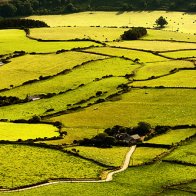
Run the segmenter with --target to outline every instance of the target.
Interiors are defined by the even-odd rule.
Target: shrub
[[[132,27],[134,28],[127,30],[129,31],[125,31],[121,36],[121,39],[124,40],[136,40],[147,34],[147,32],[146,28],[142,27]]]

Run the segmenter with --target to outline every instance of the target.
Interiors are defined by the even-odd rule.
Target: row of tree
[[[49,27],[45,22],[37,20],[27,19],[4,19],[0,20],[0,29],[11,28],[23,28],[28,35],[29,32],[28,28],[34,28],[45,27]]]
[[[0,9],[0,16],[5,17],[21,16],[25,16],[35,14],[59,14],[73,12],[90,10],[121,11],[144,10],[167,10],[190,11],[196,11],[196,1],[194,0],[184,1],[186,0],[120,0],[122,1],[116,0],[48,0],[11,0],[7,3],[1,4]]]

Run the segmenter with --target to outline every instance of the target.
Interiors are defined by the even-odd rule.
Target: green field
[[[195,50],[188,50],[183,51],[169,52],[162,53],[162,55],[166,56],[167,57],[176,58],[174,59],[181,58],[194,58],[196,57],[196,47],[196,45],[194,49],[195,49]]]
[[[0,125],[0,140],[3,140],[16,141],[19,139],[25,140],[29,139],[44,138],[46,137],[49,138],[56,136],[59,136],[58,129],[55,127],[50,125],[42,124],[22,124],[16,123],[18,124],[11,123],[7,123],[1,122]]]
[[[191,88],[196,87],[196,81],[195,83],[196,77],[196,71],[194,70],[184,70],[177,72],[177,73],[166,76],[156,79],[145,81],[138,81],[131,83],[131,86],[142,87],[142,86],[155,87],[163,86],[166,87],[186,87]]]
[[[136,89],[130,91],[130,92],[118,97],[118,101],[110,101],[93,106],[85,109],[85,110],[74,113],[69,114],[60,116],[53,118],[54,121],[58,120],[63,122],[66,126],[73,127],[77,127],[79,126],[86,127],[90,126],[100,128],[104,128],[113,127],[114,125],[135,126],[138,122],[142,121],[149,122],[152,126],[161,125],[167,125],[190,124],[195,124],[196,108],[196,99],[195,90],[187,89]]]
[[[182,33],[172,31],[164,30],[165,29],[161,30],[158,30],[148,29],[148,33],[147,36],[146,36],[141,39],[146,40],[164,40],[179,41],[192,42],[196,42],[196,38],[195,35],[193,35],[188,33],[184,33],[180,32]]]
[[[172,60],[168,61],[160,62],[151,63],[147,63],[139,69],[136,71],[134,79],[137,80],[141,80],[149,78],[153,76],[158,77],[156,76],[161,76],[167,74],[169,74],[171,70],[175,69],[184,68],[194,68],[194,64],[191,62],[185,61],[181,61]]]
[[[34,147],[18,145],[0,145],[0,158],[1,162],[0,169],[1,173],[0,178],[0,186],[3,188],[11,188],[20,186],[33,184],[39,182],[53,178],[53,179],[62,178],[98,178],[104,168],[93,163],[67,154],[56,150]]]
[[[101,41],[111,41],[116,40],[120,38],[120,34],[121,36],[125,30],[126,29],[118,28],[108,28],[90,27],[58,27],[54,28],[39,28],[31,29],[30,32],[30,36],[35,38],[39,38],[45,40],[63,40],[82,39],[89,39]]]
[[[193,23],[195,20],[195,15],[181,12],[154,11],[139,11],[123,12],[119,14],[118,12],[105,12],[101,11],[97,12],[93,11],[94,12],[82,12],[64,15],[32,16],[28,17],[29,19],[33,19],[45,21],[48,25],[52,27],[63,26],[99,26],[97,25],[104,26],[119,26],[117,27],[126,26],[130,27],[135,26],[140,26],[152,28],[154,27],[155,21],[158,17],[162,16],[167,18],[169,24],[166,26],[166,30],[178,31],[181,32],[195,34],[195,27],[193,27]]]
[[[82,39],[90,39],[102,41],[111,41],[118,40],[123,33],[126,29],[127,28],[119,28],[95,27],[82,26],[78,27],[64,27],[42,28],[35,28],[30,30],[30,36],[34,38],[37,38],[45,40],[63,40]],[[148,29],[148,33],[147,36],[143,37],[142,40],[162,40],[181,41],[192,42],[196,42],[196,37],[193,35],[187,33],[183,33],[175,32],[164,30],[158,30]]]
[[[78,146],[80,147],[75,147],[65,148],[72,151],[72,149],[76,149],[78,152],[80,156],[81,154],[84,158],[85,157],[92,159],[109,166],[120,166],[123,164],[125,156],[128,151],[129,148],[127,147],[122,147],[104,148],[88,147]]]
[[[0,46],[3,49],[0,51],[0,55],[3,54],[7,54],[12,53],[15,51],[20,51],[22,50],[28,52],[46,53],[51,52],[56,52],[57,50],[64,49],[68,50],[79,47],[88,47],[93,45],[95,46],[100,45],[93,42],[87,41],[79,42],[75,41],[71,42],[39,42],[34,40],[30,40],[30,39],[25,37],[25,32],[21,30],[0,30],[0,40],[2,40],[4,41],[1,41]],[[14,46],[13,44],[14,42]]]
[[[110,148],[102,148],[77,146],[75,141],[93,137],[108,128],[118,125],[129,127],[134,127],[140,122],[149,122],[153,130],[157,125],[168,126],[190,125],[195,124],[196,116],[196,82],[195,61],[196,57],[195,14],[179,12],[151,11],[125,12],[94,12],[89,11],[62,15],[49,15],[31,16],[26,18],[42,20],[52,27],[48,28],[36,28],[30,29],[30,37],[43,40],[37,41],[26,37],[24,31],[14,29],[0,30],[0,91],[0,96],[15,96],[21,99],[40,96],[37,101],[27,101],[27,99],[23,102],[0,107],[0,119],[4,120],[29,119],[36,115],[44,121],[51,122],[61,121],[63,127],[58,130],[55,126],[44,124],[20,124],[4,122],[0,122],[0,140],[14,141],[41,138],[45,138],[43,142],[48,148],[35,147],[41,143],[11,144],[0,144],[0,191],[25,185],[30,185],[48,180],[70,178],[97,179],[106,177],[107,168],[122,166],[128,147],[117,146]],[[173,145],[177,148],[172,151],[165,148],[137,147],[130,160],[128,170],[113,176],[112,182],[98,183],[58,183],[20,192],[10,193],[0,193],[0,195],[27,195],[37,196],[41,195],[106,196],[117,196],[188,195],[187,190],[196,191],[194,183],[196,168],[187,164],[195,164],[195,140],[181,142],[196,133],[196,128],[170,130],[163,134],[154,137],[143,143]],[[120,35],[129,28],[135,26],[149,27],[147,35],[136,41],[120,41]],[[164,29],[156,31],[155,20],[161,16],[165,17],[169,23]],[[51,145],[80,154],[79,156],[58,150],[51,149]],[[60,132],[64,132],[61,139],[46,140],[55,136],[59,136]],[[16,57],[17,52],[22,50],[26,52],[24,56]],[[0,104],[5,105],[10,101],[2,99]],[[5,64],[1,63],[8,57],[10,62]],[[31,80],[38,80],[28,84],[22,84]],[[67,51],[60,53],[56,51],[62,49]],[[98,162],[108,166],[103,167]],[[170,186],[169,190],[166,186]]]
[[[89,63],[72,70],[70,73],[57,76],[52,78],[48,80],[41,81],[33,84],[22,86],[6,92],[2,93],[2,95],[11,96],[9,95],[14,95],[21,98],[25,98],[27,94],[30,95],[40,94],[45,93],[45,94],[50,93],[55,93],[64,92],[69,89],[74,89],[83,84],[85,85],[90,83],[94,81],[96,78],[101,79],[103,76],[110,75],[117,77],[125,76],[127,74],[131,74],[134,70],[138,68],[140,66],[130,63],[130,61],[118,58],[109,58],[111,59],[107,59],[99,61],[91,62]],[[116,81],[114,78],[114,84],[118,81],[127,81],[124,79],[117,78]]]
[[[85,50],[85,51],[94,52],[98,54],[104,54],[116,56],[120,57],[124,56],[125,57],[132,59],[132,60],[139,59],[139,62],[150,62],[163,61],[167,61],[167,59],[153,54],[151,53],[140,51],[135,50],[123,49],[107,47],[99,47],[97,48],[93,48]]]
[[[65,131],[67,132],[67,136],[66,134],[63,139],[57,140],[53,140],[47,141],[44,143],[51,144],[57,144],[55,145],[64,144],[73,144],[74,140],[81,140],[85,138],[89,138],[89,139],[93,137],[99,133],[101,133],[105,130],[101,129],[99,129],[92,127],[93,128],[89,127],[85,127],[75,128],[77,127],[73,128],[65,127],[61,129],[63,130],[61,131]]]
[[[155,158],[161,154],[165,152],[167,152],[167,150],[163,148],[158,148],[142,147],[137,147],[134,153],[131,158],[130,165],[130,166],[134,166],[139,165],[150,162],[151,161]]]
[[[100,196],[105,196],[106,192],[108,196],[119,195],[132,195],[134,196],[139,195],[143,196],[155,194],[163,190],[162,186],[183,182],[194,179],[195,177],[196,168],[191,166],[184,166],[175,164],[165,163],[157,163],[153,165],[144,166],[140,167],[134,167],[130,168],[124,172],[115,176],[113,181],[109,183],[62,183],[50,186],[40,187],[39,189],[35,189],[29,190],[23,192],[7,193],[2,194],[5,195],[12,195],[16,196],[21,195],[34,195],[39,196],[47,194],[54,195],[67,195],[67,193],[78,196],[80,195],[87,196],[91,195]]]
[[[11,59],[11,62],[0,67],[0,88],[7,88],[11,85],[17,86],[22,84],[23,82],[34,79],[38,79],[41,76],[51,76],[63,71],[64,70],[68,69],[72,69],[73,67],[89,61],[91,60],[104,59],[105,57],[98,55],[82,53],[83,52],[67,52],[59,54],[37,55],[27,55],[20,57]],[[4,76],[6,75],[6,81],[4,77]],[[20,76],[22,75],[23,77]]]
[[[93,103],[99,99],[101,98],[104,99],[108,96],[117,92],[118,92],[117,87],[119,85],[127,82],[127,80],[123,77],[110,77],[112,78],[107,78],[102,80],[93,82],[83,86],[75,90],[72,90],[66,93],[60,94],[48,99],[42,99],[26,103],[1,107],[0,114],[0,119],[3,118],[10,119],[14,120],[15,119],[25,118],[26,119],[31,117],[35,115],[43,115],[50,114],[45,112],[49,109],[53,109],[52,113],[53,113],[68,109],[68,104],[71,104],[72,107],[75,103],[76,106],[78,102],[90,99],[89,101],[84,101],[84,104],[78,104],[78,105],[83,106],[87,106],[88,103]],[[96,95],[97,91],[102,91],[103,93],[101,96],[97,97]]]
[[[109,43],[110,46],[121,47],[129,48],[134,49],[148,50],[153,51],[168,51],[172,50],[189,49],[194,49],[196,48],[195,43],[187,43],[164,41],[153,41],[135,40],[130,40],[132,41],[127,41],[117,42]]]
[[[151,139],[147,141],[147,143],[162,144],[169,144],[169,145],[177,143],[181,141],[182,140],[184,140],[189,137],[195,134],[196,134],[196,129],[178,129],[176,130],[169,130],[167,133],[163,134],[162,134]]]
[[[188,163],[196,164],[196,143],[194,138],[192,141],[188,142],[182,146],[180,146],[168,156],[164,159],[167,160],[174,161],[172,160],[181,161]]]

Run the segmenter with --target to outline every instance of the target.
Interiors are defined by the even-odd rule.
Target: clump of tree
[[[13,96],[5,97],[7,96],[0,96],[0,108],[2,106],[6,106],[14,104],[22,103],[26,101],[24,100],[22,100],[17,97]]]
[[[158,27],[163,28],[164,28],[164,26],[168,24],[167,20],[162,16],[160,16],[155,22]]]
[[[1,29],[8,28],[21,28],[26,30],[24,31],[29,31],[26,29],[31,28],[36,28],[45,27],[49,27],[45,22],[37,20],[27,19],[2,19],[4,20],[0,20],[0,27]]]
[[[145,136],[152,133],[152,128],[150,124],[145,122],[139,122],[137,126],[133,127],[125,127],[117,125],[111,128],[109,128],[105,129],[103,133],[100,133],[92,138],[91,139],[85,138],[84,139],[79,141],[75,141],[74,143],[78,143],[79,145],[88,146],[104,147],[121,146],[129,146],[136,143],[142,141],[140,140],[141,138],[139,137]]]
[[[181,0],[134,0],[130,1],[126,0],[112,0],[114,1],[108,0],[68,0],[48,0],[50,1],[44,0],[10,0],[8,1],[0,1],[0,16],[4,17],[25,16],[36,14],[42,15],[51,14],[60,14],[74,12],[91,10],[91,11],[95,10],[110,11],[115,11],[148,10],[159,10],[192,11],[196,11],[196,5],[195,0],[187,0],[189,1]]]
[[[124,32],[121,36],[121,39],[124,40],[136,40],[146,35],[147,35],[147,31],[146,28],[142,27],[134,27],[130,29],[129,30]]]

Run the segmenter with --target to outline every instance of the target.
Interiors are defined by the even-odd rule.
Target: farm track
[[[28,186],[23,188],[19,188],[6,190],[0,190],[0,192],[9,193],[14,192],[18,192],[32,189],[41,187],[46,186],[62,183],[98,183],[109,182],[113,180],[113,175],[124,171],[128,168],[131,157],[136,148],[136,145],[132,146],[131,146],[129,151],[127,153],[125,157],[124,162],[120,169],[108,173],[106,179],[104,180],[58,180],[51,182],[44,182],[37,185]]]

